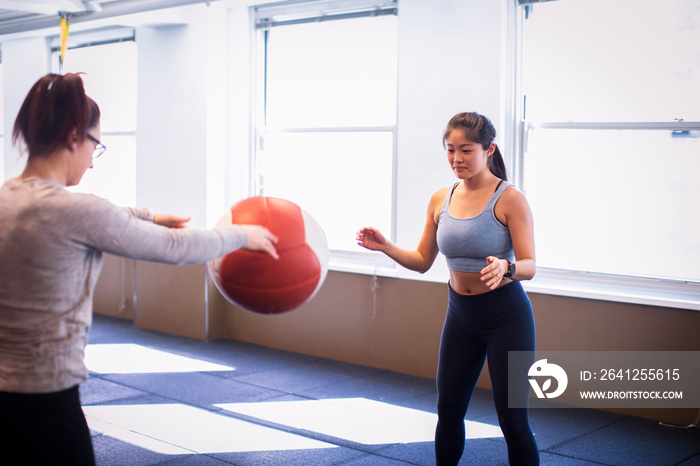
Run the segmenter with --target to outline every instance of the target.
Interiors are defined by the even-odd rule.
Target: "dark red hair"
[[[39,79],[29,91],[19,111],[13,127],[12,143],[16,145],[18,141],[24,142],[30,158],[39,155],[47,155],[55,150],[68,145],[72,135],[76,135],[80,141],[84,140],[89,129],[98,125],[100,118],[100,110],[96,103],[85,94],[83,81],[79,74],[69,74],[63,75],[49,74]]]

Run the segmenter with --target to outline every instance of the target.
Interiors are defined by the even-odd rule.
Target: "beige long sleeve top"
[[[148,209],[124,209],[96,196],[73,193],[62,186],[43,179],[31,178],[23,181],[9,180],[0,189],[0,391],[27,393],[51,393],[72,387],[87,380],[87,370],[84,363],[84,352],[92,319],[93,292],[102,264],[102,252],[127,258],[173,264],[203,263],[245,246],[248,237],[240,227],[233,225],[208,230],[191,228],[171,229],[154,224],[152,215]]]

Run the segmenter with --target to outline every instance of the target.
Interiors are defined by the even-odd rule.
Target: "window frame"
[[[535,279],[523,282],[524,288],[529,292],[560,296],[572,297],[700,311],[700,282],[592,272],[583,270],[552,268],[538,266]],[[513,97],[509,110],[512,118],[508,129],[512,135],[514,154],[510,167],[516,185],[524,187],[527,146],[529,131],[537,129],[592,130],[605,130],[700,131],[700,121],[638,122],[617,122],[593,121],[583,122],[535,121],[527,120],[525,112],[525,95],[522,88],[523,72],[523,35],[524,23],[535,3],[561,0],[516,0],[510,3],[510,15],[509,28],[514,33],[509,45],[512,49],[510,58],[514,66],[514,81],[510,87]]]
[[[249,196],[264,195],[262,176],[260,172],[258,153],[264,145],[266,137],[273,134],[327,132],[357,133],[378,132],[391,133],[392,139],[391,168],[391,203],[389,223],[391,227],[390,241],[396,241],[396,223],[398,121],[391,125],[363,126],[283,127],[269,126],[266,120],[267,99],[266,90],[266,44],[269,30],[274,27],[281,27],[318,21],[332,21],[374,16],[397,15],[398,7],[397,0],[329,0],[325,1],[309,1],[297,3],[284,3],[251,7],[252,41],[252,54],[254,58],[252,83],[253,91],[253,115],[251,119],[251,139],[249,171]],[[394,277],[399,277],[398,264],[383,255],[360,249],[356,251],[337,249],[330,249],[329,270]]]

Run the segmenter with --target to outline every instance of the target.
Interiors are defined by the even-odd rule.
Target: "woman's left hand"
[[[159,225],[171,228],[182,228],[186,227],[185,223],[189,222],[190,218],[184,218],[171,215],[167,214],[161,214],[155,213],[153,222]]]
[[[501,282],[506,271],[503,265],[504,261],[493,256],[490,256],[486,258],[488,264],[485,268],[481,270],[481,279],[490,290],[495,290]]]

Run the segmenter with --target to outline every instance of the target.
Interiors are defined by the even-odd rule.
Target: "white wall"
[[[154,211],[192,217],[190,225],[196,227],[208,226],[207,212],[208,196],[216,196],[208,202],[222,210],[223,202],[223,179],[212,178],[212,172],[223,173],[225,131],[224,121],[226,100],[224,66],[218,65],[225,62],[225,23],[220,3],[208,8],[203,6],[189,7],[186,15],[187,24],[179,25],[138,27],[136,33],[138,47],[137,162],[137,205],[151,207]]]
[[[230,9],[227,16],[228,24],[228,85],[229,101],[227,126],[228,158],[228,163],[226,171],[227,188],[226,197],[231,203],[248,196],[250,180],[250,153],[253,146],[251,110],[254,100],[251,75],[252,71],[252,21],[247,7],[242,6]]]
[[[4,81],[4,129],[4,149],[3,172],[4,180],[16,177],[22,172],[26,163],[26,155],[20,156],[18,149],[12,146],[12,130],[17,114],[26,95],[33,84],[48,71],[48,52],[46,43],[43,37],[27,37],[1,40]]]

